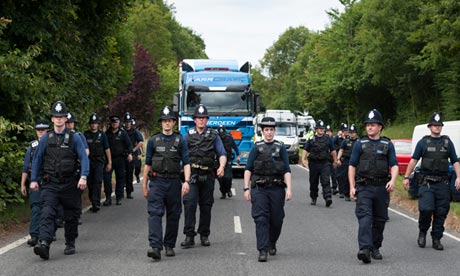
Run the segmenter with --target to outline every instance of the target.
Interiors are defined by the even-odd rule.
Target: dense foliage
[[[336,126],[341,122],[362,122],[364,114],[371,108],[376,108],[382,111],[386,123],[402,123],[409,122],[415,124],[425,122],[433,111],[443,112],[445,120],[458,119],[460,114],[460,99],[459,95],[460,75],[460,19],[457,15],[460,11],[460,2],[453,0],[430,1],[410,0],[405,1],[393,0],[339,0],[344,6],[344,11],[340,13],[336,10],[329,10],[331,21],[330,27],[320,32],[306,31],[304,27],[290,28],[268,49],[261,62],[261,66],[254,75],[256,89],[261,92],[263,101],[268,108],[284,108],[294,110],[307,110],[317,118],[320,118]]]

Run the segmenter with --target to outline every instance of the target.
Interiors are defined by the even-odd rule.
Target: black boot
[[[127,198],[129,199],[133,199],[132,193],[127,193]]]
[[[31,246],[35,246],[38,242],[38,237],[31,237],[27,242],[28,245]]]
[[[230,199],[233,195],[231,189],[228,193],[227,191],[227,195]]]
[[[362,261],[362,262],[366,264],[371,262],[370,249],[366,249],[368,248],[360,250],[359,251],[357,255],[358,259]]]
[[[42,258],[42,259],[47,260],[49,259],[49,254],[50,242],[46,241],[40,241],[34,248],[34,253]]]
[[[153,248],[148,251],[147,256],[154,259],[155,260],[160,260],[161,258],[161,250],[158,248]]]
[[[272,256],[276,255],[277,251],[276,245],[274,244],[272,245],[270,245],[268,253],[270,253],[268,254]]]
[[[66,246],[64,250],[64,254],[66,255],[70,255],[75,254],[76,250],[75,249],[75,242],[74,240],[72,241],[66,241]]]
[[[432,243],[432,247],[437,250],[442,250],[444,249],[442,243],[441,245],[440,239],[433,238]]]
[[[266,262],[268,258],[267,253],[267,251],[265,250],[260,250],[258,260],[260,262]]]
[[[316,200],[316,198],[312,198],[311,201],[310,205],[311,204],[312,205],[316,205],[317,198]]]
[[[208,236],[202,236],[200,237],[201,243],[201,245],[204,246],[210,246],[210,242]]]
[[[225,199],[226,198],[226,194],[224,193],[223,192],[220,198],[221,199]]]
[[[328,207],[330,207],[332,203],[332,199],[330,198],[326,198],[326,202],[325,206]]]
[[[372,249],[371,253],[371,257],[374,259],[378,260],[382,260],[383,258],[382,254],[380,253],[379,249]]]
[[[169,247],[165,247],[165,254],[168,258],[169,257],[175,256],[175,252],[173,248]]]
[[[184,249],[193,247],[195,244],[194,240],[194,236],[186,236],[185,240],[181,243],[181,247],[184,248]]]
[[[426,245],[426,232],[420,231],[419,234],[417,242],[419,247],[424,248]]]
[[[104,201],[103,206],[111,206],[112,205],[111,198],[106,198],[105,203]]]

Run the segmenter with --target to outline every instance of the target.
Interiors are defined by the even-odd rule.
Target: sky
[[[332,8],[338,8],[342,11],[343,7],[338,0],[165,0],[169,4],[175,4],[175,18],[180,24],[191,29],[204,40],[206,47],[206,53],[210,59],[235,59],[242,63],[248,61],[257,66],[268,48],[272,46],[278,39],[278,37],[290,27],[304,26],[313,31],[324,30],[330,23],[330,19],[326,12]]]

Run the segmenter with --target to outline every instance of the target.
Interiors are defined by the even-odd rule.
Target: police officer
[[[112,167],[112,159],[107,136],[103,131],[99,130],[100,117],[95,113],[90,116],[88,123],[91,129],[85,131],[84,135],[88,143],[89,149],[90,170],[87,183],[88,189],[88,197],[92,204],[91,210],[94,214],[100,210],[101,194],[101,189],[104,172],[109,172]]]
[[[348,130],[349,135],[342,143],[339,150],[337,158],[337,176],[339,185],[339,189],[341,193],[340,196],[341,198],[345,197],[345,201],[351,201],[349,196],[350,192],[349,190],[348,171],[349,159],[350,159],[354,144],[357,140],[357,130],[355,124],[351,124]]]
[[[322,120],[318,120],[315,129],[316,133],[306,144],[302,153],[302,165],[309,168],[310,172],[309,183],[310,181],[310,189],[311,205],[316,205],[318,194],[318,190],[319,180],[321,180],[323,195],[326,203],[326,207],[328,207],[332,204],[331,185],[330,181],[331,169],[330,158],[332,155],[332,161],[334,165],[336,162],[336,152],[333,146],[332,140],[329,136],[324,134],[325,124]],[[306,160],[308,157],[308,163]]]
[[[247,201],[251,200],[252,206],[252,216],[256,225],[257,248],[259,252],[258,262],[267,262],[267,252],[271,255],[276,255],[277,250],[276,243],[280,235],[285,214],[284,211],[284,204],[285,200],[290,200],[292,196],[291,187],[291,171],[289,165],[289,158],[284,144],[274,139],[276,122],[274,118],[270,117],[264,117],[260,124],[263,134],[263,141],[257,142],[255,146],[251,149],[245,169],[244,176],[244,196]]]
[[[333,160],[331,155],[330,157],[330,172],[331,180],[332,194],[334,195],[338,193],[338,181],[336,175],[336,169],[335,171]],[[332,127],[328,124],[325,129],[325,134],[332,138],[334,143],[334,139]]]
[[[133,153],[131,162],[125,158],[126,181],[125,185],[126,191],[126,196],[129,200],[133,198],[132,193],[134,191],[133,180],[133,175],[134,171],[135,161],[137,161],[140,154],[140,150],[143,146],[144,139],[142,135],[139,131],[132,127],[132,123],[133,117],[129,112],[126,112],[124,116],[124,129],[128,135],[130,139],[133,146]]]
[[[23,164],[23,168],[21,178],[21,192],[23,196],[27,196],[27,192],[26,183],[29,179],[30,182],[30,175],[32,168],[32,161],[40,140],[43,135],[48,131],[49,127],[49,123],[45,120],[37,120],[35,124],[35,131],[37,136],[37,140],[32,141],[27,148]],[[30,223],[29,228],[30,239],[28,239],[27,244],[31,246],[35,246],[38,242],[40,222],[41,207],[40,198],[41,191],[39,188],[37,191],[29,190]],[[41,177],[41,174],[38,176]]]
[[[89,161],[84,148],[84,145],[79,135],[65,128],[65,123],[67,119],[67,110],[65,105],[62,101],[57,101],[52,105],[51,114],[51,120],[54,125],[54,129],[46,134],[41,138],[32,163],[31,181],[30,188],[36,192],[39,188],[38,183],[41,169],[43,172],[43,180],[41,186],[41,196],[42,210],[40,222],[39,244],[34,247],[34,253],[44,259],[49,259],[49,248],[53,238],[55,230],[56,211],[59,204],[63,205],[64,211],[66,248],[65,246],[64,254],[69,255],[75,253],[75,240],[78,236],[78,221],[81,211],[81,190],[86,189],[86,183],[89,170]],[[80,178],[75,185],[75,175],[78,170],[78,160],[80,160]]]
[[[144,196],[148,201],[147,207],[149,215],[148,219],[149,233],[149,243],[151,248],[147,255],[155,260],[161,260],[161,251],[165,246],[165,255],[169,257],[175,256],[174,250],[177,238],[179,225],[179,221],[182,210],[181,195],[187,194],[189,190],[190,175],[191,175],[187,143],[179,133],[172,132],[176,122],[176,118],[171,107],[165,106],[162,110],[159,120],[162,128],[162,132],[154,135],[149,139],[147,144],[146,159],[143,174],[143,192]],[[166,211],[166,231],[163,238],[162,218]],[[184,172],[184,183],[182,183],[179,177],[182,165]]]
[[[226,153],[220,137],[214,129],[206,127],[209,117],[207,109],[204,105],[200,104],[194,109],[193,119],[195,123],[195,127],[190,129],[184,137],[188,144],[191,168],[190,192],[183,197],[184,210],[185,214],[184,231],[186,238],[180,245],[184,248],[189,248],[195,246],[194,237],[199,232],[202,246],[210,246],[209,236],[210,232],[211,216],[211,211],[214,200],[213,196],[215,180],[215,173],[214,162],[217,157],[219,164],[216,174],[221,178],[224,174],[224,170],[226,163]],[[197,232],[195,232],[196,216],[196,211],[198,203],[200,206],[200,213],[199,226]]]
[[[424,248],[426,244],[426,234],[432,223],[432,247],[437,250],[443,250],[444,248],[440,241],[443,235],[444,229],[444,222],[449,211],[450,207],[450,191],[448,174],[449,170],[449,159],[453,166],[456,176],[455,186],[457,190],[460,188],[460,167],[455,148],[450,138],[446,135],[441,135],[443,124],[440,114],[434,112],[429,119],[428,127],[430,130],[430,135],[425,136],[418,141],[410,162],[409,162],[403,182],[405,188],[408,189],[409,185],[409,176],[420,158],[422,158],[420,174],[418,174],[415,180],[418,185],[419,229],[418,246]]]
[[[137,158],[134,158],[134,156],[133,156],[133,160],[134,174],[136,178],[136,181],[139,185],[140,181],[140,177],[142,161],[141,158],[142,157],[144,156],[144,148],[142,145],[137,152]],[[137,126],[137,123],[135,119],[133,117],[132,122],[132,126],[135,130]]]
[[[348,125],[345,123],[341,123],[337,134],[333,139],[334,148],[335,148],[337,155],[338,153],[341,145],[344,140],[348,138]],[[336,168],[332,168],[334,169],[331,169],[332,174],[331,172],[333,182],[332,183],[333,193],[334,195],[338,193],[339,193],[341,198],[343,198],[344,192],[340,190],[340,186],[338,177],[337,175],[338,173]],[[338,186],[339,190],[336,190]],[[335,184],[335,189],[334,187]]]
[[[389,196],[389,192],[393,191],[398,171],[398,164],[396,158],[394,145],[388,138],[381,136],[381,132],[384,126],[381,113],[378,110],[374,109],[367,113],[366,118],[364,122],[367,134],[356,142],[353,148],[349,163],[348,173],[350,186],[350,197],[356,200],[356,206],[355,213],[359,223],[358,237],[359,251],[357,255],[358,259],[366,263],[370,263],[372,258],[379,260],[383,258],[379,250],[382,244],[384,227],[388,217]],[[389,167],[391,176],[389,176]]]
[[[110,116],[111,127],[105,132],[107,136],[111,153],[112,161],[112,169],[104,174],[104,191],[107,198],[103,204],[105,206],[111,206],[112,180],[112,172],[115,171],[116,181],[115,193],[116,197],[116,205],[121,205],[121,202],[124,196],[124,188],[126,176],[125,165],[126,158],[130,162],[132,159],[132,153],[133,147],[130,139],[126,132],[120,128],[120,118],[115,115]]]
[[[226,128],[222,125],[220,125],[217,130],[220,137],[224,146],[226,152],[227,162],[224,171],[224,176],[218,179],[220,187],[221,195],[220,199],[225,199],[226,196],[231,197],[233,196],[231,189],[232,185],[232,162],[233,158],[232,149],[235,150],[237,157],[237,162],[240,163],[240,156],[238,147],[235,142],[232,136],[226,132]]]

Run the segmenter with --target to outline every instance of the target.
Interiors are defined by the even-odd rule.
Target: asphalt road
[[[58,240],[51,245],[50,260],[44,261],[34,254],[32,249],[24,243],[12,249],[0,249],[0,275],[47,275],[188,275],[386,275],[460,275],[460,244],[457,238],[445,236],[442,241],[446,250],[438,251],[431,248],[431,239],[427,240],[427,248],[422,249],[417,246],[416,240],[418,233],[417,223],[409,218],[392,211],[385,230],[385,238],[381,249],[384,259],[367,265],[362,264],[356,257],[357,249],[357,221],[354,215],[354,203],[345,201],[335,196],[331,208],[325,208],[323,199],[318,199],[318,206],[310,206],[308,195],[308,172],[300,166],[292,166],[293,174],[293,200],[286,203],[285,210],[286,214],[276,256],[270,256],[267,263],[257,263],[258,252],[255,245],[255,226],[250,214],[250,203],[246,202],[242,195],[242,179],[234,179],[233,184],[236,195],[230,199],[220,200],[217,181],[216,186],[210,239],[211,247],[203,247],[199,245],[190,249],[181,249],[179,245],[184,238],[181,222],[175,257],[162,256],[162,260],[156,262],[146,256],[148,248],[146,200],[142,197],[140,185],[135,185],[134,200],[125,199],[122,206],[103,207],[97,215],[90,212],[83,213],[83,224],[79,229],[80,235],[76,242],[77,254],[69,256],[63,255],[64,245],[63,229],[59,229],[57,234]]]

